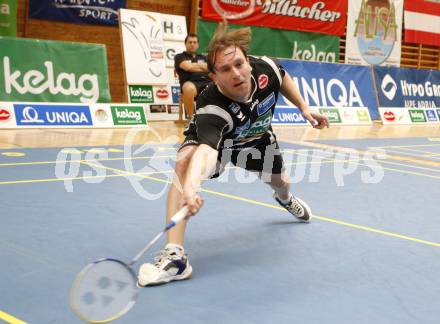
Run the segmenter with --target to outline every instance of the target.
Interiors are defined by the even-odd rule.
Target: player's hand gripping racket
[[[90,323],[105,323],[117,319],[126,313],[132,308],[136,301],[139,289],[137,285],[137,278],[132,267],[161,236],[185,218],[189,209],[185,206],[174,215],[164,229],[151,240],[129,263],[110,258],[101,259],[87,265],[81,271],[76,277],[71,288],[70,299],[71,307],[77,316],[83,320]]]

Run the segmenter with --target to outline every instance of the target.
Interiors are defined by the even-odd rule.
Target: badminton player
[[[310,111],[289,74],[276,62],[266,57],[258,58],[246,55],[251,36],[250,28],[229,29],[226,22],[219,25],[209,45],[208,52],[208,69],[213,82],[200,95],[196,103],[196,114],[184,133],[186,137],[179,150],[175,170],[177,176],[167,196],[167,222],[184,204],[189,207],[189,216],[196,214],[202,206],[204,200],[197,194],[203,180],[218,176],[224,166],[228,162],[258,174],[259,178],[273,189],[273,198],[300,221],[309,222],[312,216],[310,208],[305,202],[291,194],[290,189],[289,177],[283,166],[283,161],[276,138],[271,126],[271,122],[279,92],[299,108],[303,116],[314,128],[321,129],[329,126],[328,118],[316,112]],[[141,286],[153,285],[190,278],[193,271],[183,246],[187,220],[183,221],[168,232],[167,244],[155,259],[154,263],[143,264],[139,271],[138,279]]]

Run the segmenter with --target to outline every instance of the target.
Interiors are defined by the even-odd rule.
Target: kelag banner
[[[388,123],[402,124],[418,122],[438,122],[440,119],[440,71],[436,70],[422,70],[406,68],[382,67],[374,67],[374,73],[376,81],[379,103],[379,108],[383,122]]]
[[[327,115],[332,123],[350,123],[359,124],[372,122],[369,119],[379,119],[376,98],[370,67],[325,63],[308,62],[291,60],[280,60],[280,62],[293,78],[305,100],[312,109],[316,109]],[[295,123],[306,123],[299,114],[298,109],[288,102],[280,94],[277,104],[277,109],[274,118],[274,123],[286,123],[282,119],[292,119],[287,121]],[[291,117],[285,114],[291,110]]]
[[[17,36],[16,15],[17,17],[17,0],[0,0],[0,36]]]
[[[225,18],[232,23],[256,26],[262,26],[282,29],[297,30],[337,35],[342,36],[345,32],[347,12],[347,0],[333,1],[335,0],[257,0],[253,1],[237,0],[203,0],[202,5],[202,18],[214,21],[221,21]]]
[[[265,56],[283,58],[290,58],[298,60],[302,60],[328,62],[338,62],[339,58],[339,36],[327,35],[316,33],[309,33],[294,31],[251,26],[252,32],[252,39],[249,54],[260,56]],[[197,29],[200,42],[200,48],[202,52],[206,52],[206,48],[218,24],[216,23],[203,20],[198,21]],[[230,24],[230,28],[240,28],[246,26],[234,24]]]
[[[111,102],[108,80],[107,63],[105,47],[101,45],[39,40],[19,38],[0,37],[0,101],[49,102],[79,102],[86,103]]]
[[[118,25],[118,9],[126,7],[126,0],[29,0],[29,17],[50,20],[56,20],[68,22],[111,25]]]

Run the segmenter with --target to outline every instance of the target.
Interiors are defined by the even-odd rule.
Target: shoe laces
[[[182,257],[181,256],[180,250],[174,249],[163,249],[154,259],[155,263],[153,263],[157,266],[158,266],[162,265],[165,261],[169,261],[171,259],[178,258]]]
[[[289,210],[290,211],[296,215],[300,216],[304,214],[304,209],[298,201],[292,197],[290,201],[286,205],[286,206]]]

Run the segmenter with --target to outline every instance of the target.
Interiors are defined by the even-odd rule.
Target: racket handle
[[[170,221],[166,226],[166,230],[169,230],[181,221],[187,216],[188,212],[189,211],[187,206],[185,206],[177,212],[171,219]]]

